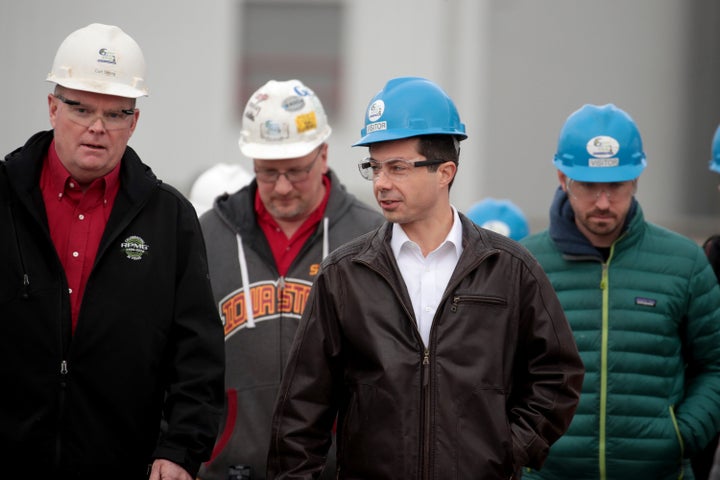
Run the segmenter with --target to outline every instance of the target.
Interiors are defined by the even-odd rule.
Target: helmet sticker
[[[125,239],[120,245],[121,250],[125,253],[126,257],[131,260],[137,261],[142,259],[143,255],[145,255],[149,249],[149,245],[145,243],[145,242],[141,237],[133,235]]]
[[[607,136],[597,136],[589,140],[585,148],[592,157],[588,159],[588,166],[593,167],[615,167],[619,165],[619,160],[616,156],[619,150],[619,143],[615,138]]]
[[[369,134],[378,131],[387,130],[387,123],[388,122],[384,121],[382,122],[378,122],[370,124],[367,125],[366,130],[366,134]]]
[[[619,143],[615,138],[607,136],[597,136],[588,141],[586,148],[590,155],[597,158],[609,158],[615,156],[619,150]]]
[[[252,100],[248,102],[245,111],[243,115],[252,121],[255,121],[256,116],[260,113],[261,109],[260,103],[261,103],[268,99],[269,95],[265,93],[259,93],[254,96]]]
[[[305,106],[305,100],[299,96],[290,96],[283,100],[281,105],[284,110],[292,112],[300,110]]]
[[[261,124],[260,133],[261,137],[266,140],[271,141],[279,141],[285,139],[289,137],[289,129],[287,124],[275,122],[269,120]]]
[[[299,96],[309,96],[313,94],[313,92],[308,88],[307,87],[295,86],[293,89],[295,93]]]
[[[252,121],[255,121],[256,116],[258,115],[261,109],[256,103],[250,103],[249,102],[244,113],[245,117]]]
[[[98,62],[102,63],[115,64],[117,59],[116,54],[112,52],[105,48],[101,48],[98,52],[99,55]]]
[[[385,105],[383,100],[377,100],[371,104],[368,109],[368,120],[371,122],[375,122],[381,118],[384,112]]]
[[[295,120],[298,133],[302,133],[307,131],[312,130],[317,128],[317,121],[316,116],[314,110],[305,114],[300,115],[296,116]]]

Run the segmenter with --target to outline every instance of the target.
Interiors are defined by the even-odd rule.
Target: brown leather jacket
[[[276,405],[268,464],[268,478],[314,478],[322,469],[333,423],[337,413],[338,477],[371,479],[509,479],[521,466],[541,467],[551,444],[565,432],[575,411],[584,373],[574,339],[554,290],[534,257],[512,240],[478,227],[461,214],[464,250],[438,308],[426,349],[415,323],[412,305],[388,242],[392,231],[390,223],[337,250],[327,258],[314,285],[294,341]]]

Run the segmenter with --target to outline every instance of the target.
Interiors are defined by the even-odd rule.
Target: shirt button
[[[85,216],[83,214],[79,214],[78,217],[79,220],[84,220]]]
[[[73,257],[78,257],[79,255],[80,254],[76,251],[75,250],[72,254]]]
[[[431,312],[432,310],[432,308],[428,306],[425,307],[425,312]]]
[[[68,185],[70,188],[74,188],[75,186],[76,185],[72,182],[71,181]]]
[[[72,288],[68,288],[68,293],[70,294],[74,293],[73,292]]]

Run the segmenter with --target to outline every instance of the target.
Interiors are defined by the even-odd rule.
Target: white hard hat
[[[51,70],[45,80],[72,89],[131,98],[149,95],[145,83],[145,62],[143,54],[138,44],[118,27],[94,23],[73,32],[67,36],[58,49]]]
[[[188,197],[195,208],[198,216],[212,208],[215,198],[224,193],[233,193],[249,183],[253,180],[253,175],[247,170],[241,166],[236,164],[231,164],[219,163],[214,165],[200,175],[195,181],[192,186]]]
[[[255,92],[248,101],[244,111],[239,143],[242,154],[253,159],[284,159],[301,157],[309,153],[321,144],[330,136],[331,132],[323,106],[314,92],[297,79],[285,81],[271,80]]]

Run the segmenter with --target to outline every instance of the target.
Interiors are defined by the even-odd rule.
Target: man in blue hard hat
[[[525,215],[517,205],[508,199],[496,199],[491,197],[487,197],[471,206],[468,210],[466,214],[473,222],[482,227],[502,234],[514,240],[518,241],[526,237],[529,233],[529,224]]]
[[[718,440],[720,437],[717,435],[708,445],[705,450],[693,459],[693,467],[697,476],[698,470],[708,474],[702,477],[714,480],[720,480],[720,450]],[[708,259],[719,282],[720,282],[720,234],[713,234],[704,241],[702,246]],[[711,147],[711,159],[709,163],[709,169],[716,173],[720,173],[720,125],[716,130],[713,137]]]
[[[275,406],[267,478],[311,478],[322,470],[336,415],[338,476],[345,478],[453,478],[512,479],[523,465],[541,466],[551,444],[566,430],[575,409],[584,372],[570,330],[554,291],[536,260],[515,242],[500,234],[480,228],[450,205],[449,191],[458,169],[459,143],[467,137],[453,101],[435,84],[423,78],[403,77],[390,80],[370,102],[358,146],[368,146],[370,156],[358,163],[361,175],[372,182],[374,194],[387,222],[377,229],[333,252],[322,264],[297,331]]]
[[[720,289],[702,249],[694,241],[646,221],[635,195],[646,160],[637,124],[625,111],[610,105],[586,105],[570,115],[561,130],[555,161],[559,183],[551,209],[549,228],[522,241],[542,265],[557,292],[571,326],[586,369],[580,403],[567,433],[552,446],[543,469],[524,472],[523,479],[644,479],[665,480],[694,478],[689,459],[712,439],[720,427]]]

